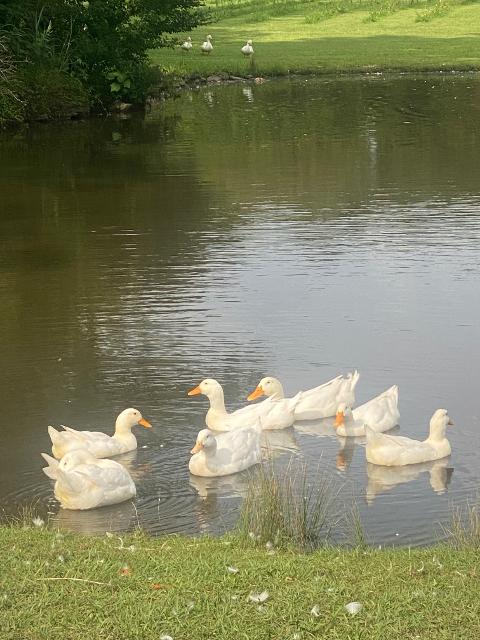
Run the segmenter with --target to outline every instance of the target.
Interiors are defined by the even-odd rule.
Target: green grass
[[[177,640],[275,640],[316,638],[382,640],[408,639],[465,640],[478,637],[480,614],[480,600],[478,596],[479,557],[476,549],[445,546],[412,550],[350,550],[329,548],[306,554],[285,550],[272,553],[263,545],[249,546],[232,537],[195,539],[179,537],[150,538],[139,533],[122,539],[115,537],[90,537],[18,525],[0,527],[1,568],[0,601],[1,640],[77,640],[82,637],[103,640],[159,640],[165,635]],[[249,601],[249,595],[267,590],[270,598],[261,606]],[[359,601],[364,607],[355,617],[348,614],[344,607],[351,601]],[[318,605],[318,618],[310,613]],[[239,570],[230,574],[228,566]]]
[[[480,69],[480,2],[459,3],[454,0],[331,0],[304,2],[288,0],[241,1],[220,1],[208,3],[214,7],[213,14],[218,21],[203,26],[192,33],[194,48],[188,55],[177,49],[160,49],[152,52],[152,60],[165,68],[187,76],[198,74],[205,76],[220,71],[240,75],[277,75],[291,73],[310,73],[359,72],[386,70],[405,70]],[[214,51],[208,56],[202,56],[199,47],[208,32],[213,36]],[[253,38],[255,53],[252,59],[243,59],[239,49],[248,38]]]

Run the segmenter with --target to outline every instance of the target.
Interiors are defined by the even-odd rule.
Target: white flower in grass
[[[173,638],[169,635],[168,635],[165,634],[161,635],[159,640],[173,640]]]
[[[249,601],[253,602],[254,603],[261,604],[267,601],[270,596],[269,595],[268,591],[262,591],[264,592],[257,593],[251,592],[248,597]]]
[[[40,528],[44,526],[45,522],[43,519],[37,516],[38,517],[33,518],[32,523],[33,521],[34,526]]]
[[[354,615],[358,614],[361,610],[362,610],[363,606],[361,603],[357,602],[351,602],[347,604],[346,603],[345,608],[349,614]]]
[[[236,567],[232,566],[228,566],[227,568],[227,572],[231,574],[237,574],[239,571],[240,570]]]
[[[319,617],[320,615],[320,606],[317,604],[315,604],[311,610],[310,613],[313,617]]]
[[[57,558],[58,561],[62,563],[64,562],[64,556],[62,555],[58,555]]]
[[[272,542],[271,541],[267,541],[267,544],[266,542],[265,546],[267,550],[272,550],[274,546]]]

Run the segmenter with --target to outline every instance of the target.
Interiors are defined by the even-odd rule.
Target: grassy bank
[[[480,623],[480,601],[478,597],[479,557],[473,547],[454,551],[448,545],[421,550],[344,550],[332,548],[306,554],[290,551],[274,551],[243,544],[236,538],[198,539],[175,537],[153,539],[140,534],[121,539],[115,536],[96,538],[43,529],[4,526],[0,530],[1,566],[0,613],[3,640],[71,640],[86,637],[107,640],[159,639],[168,636],[177,640],[330,638],[407,639],[411,638],[462,639],[477,637]],[[352,601],[359,601],[364,606],[357,615],[349,615],[344,606]],[[268,599],[262,604],[250,601],[249,595],[268,591]]]
[[[255,2],[244,0],[219,0],[211,3],[217,21],[208,26],[203,26],[191,33],[194,47],[188,55],[179,50],[157,50],[152,53],[153,61],[183,75],[201,74],[206,75],[221,71],[233,74],[276,75],[292,72],[307,73],[362,72],[384,70],[433,70],[452,69],[463,70],[480,69],[480,3],[458,3],[446,0],[332,0],[301,2],[290,0],[266,0]],[[213,36],[214,51],[208,56],[202,56],[198,48],[208,32]],[[253,38],[255,53],[252,59],[243,59],[239,49],[248,38]]]

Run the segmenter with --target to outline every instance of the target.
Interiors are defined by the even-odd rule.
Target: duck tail
[[[349,377],[351,381],[350,386],[351,391],[354,391],[360,377],[360,373],[355,369],[353,373],[348,376]]]
[[[54,444],[59,441],[60,437],[60,433],[52,426],[48,426],[48,431],[52,444]]]
[[[43,472],[50,478],[55,480],[58,478],[59,466],[58,461],[54,458],[45,453],[41,453],[42,457],[44,458],[48,465],[48,467],[43,467]]]
[[[397,404],[398,406],[398,387],[397,385],[393,385],[390,390],[391,392],[392,399],[394,400],[396,406]]]

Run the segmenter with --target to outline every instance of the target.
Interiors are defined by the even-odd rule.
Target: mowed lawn
[[[187,55],[179,48],[154,50],[151,58],[161,66],[187,76],[197,73],[206,75],[222,71],[240,75],[274,75],[290,73],[323,73],[394,70],[465,70],[480,69],[480,3],[447,6],[444,0],[431,4],[419,3],[410,8],[382,9],[382,0],[375,4],[378,9],[367,8],[363,10],[353,3],[342,5],[346,12],[328,16],[328,6],[340,6],[333,2],[284,3],[285,15],[269,15],[268,10],[259,11],[264,4],[260,0],[253,9],[251,3],[237,9],[235,14],[208,25],[204,25],[191,33],[193,48]],[[249,37],[253,40],[255,53],[252,59],[243,59],[240,49]],[[200,43],[211,33],[214,50],[209,56],[200,54]],[[180,41],[188,34],[182,34]]]
[[[480,562],[477,547],[455,550],[447,545],[426,549],[377,550],[328,548],[309,554],[271,549],[263,545],[247,546],[233,537],[199,539],[179,537],[150,538],[141,534],[122,538],[117,536],[91,537],[41,529],[0,526],[0,624],[2,640],[168,640],[302,640],[320,638],[335,640],[472,640],[480,635],[480,600],[479,596]],[[362,609],[355,615],[350,614],[344,605],[358,601]]]

